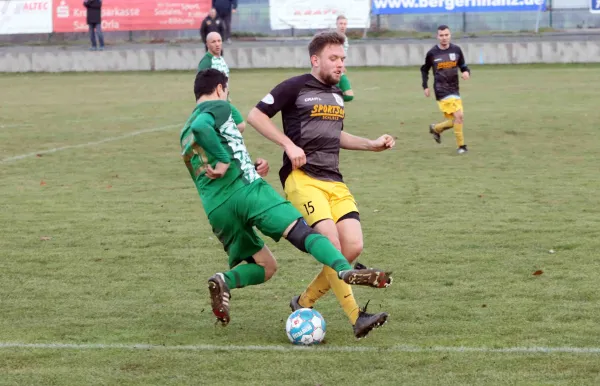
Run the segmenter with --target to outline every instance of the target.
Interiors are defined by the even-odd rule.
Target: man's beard
[[[329,73],[323,73],[323,71],[320,75],[323,82],[328,85],[332,86],[337,84],[339,83],[339,79],[335,79],[333,74]]]

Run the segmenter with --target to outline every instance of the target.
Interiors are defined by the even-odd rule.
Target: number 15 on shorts
[[[304,204],[304,208],[307,214],[308,215],[312,215],[310,214],[314,213],[315,209],[312,203],[312,201],[308,201],[308,202]]]

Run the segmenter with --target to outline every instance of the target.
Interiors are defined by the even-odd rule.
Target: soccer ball
[[[319,312],[313,309],[305,308],[294,311],[288,318],[286,324],[286,333],[291,343],[298,345],[309,345],[318,344],[322,342],[325,336],[326,328],[325,320]]]

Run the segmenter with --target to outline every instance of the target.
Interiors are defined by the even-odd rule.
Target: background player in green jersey
[[[344,101],[352,101],[354,98],[354,94],[349,80],[346,74],[346,69],[344,66],[344,72],[341,77],[340,82],[336,85],[343,91],[343,97]],[[343,45],[344,51],[347,58],[349,45],[348,38],[346,35],[348,21],[346,17],[342,15],[338,15],[336,22],[336,28],[337,32],[344,36],[345,40]]]
[[[216,69],[224,73],[229,79],[229,68],[222,55],[222,40],[221,35],[217,32],[212,32],[207,35],[206,44],[208,50],[204,56],[203,56],[198,65],[198,71],[211,68]],[[242,115],[236,107],[232,104],[231,106],[233,118],[240,132],[244,132],[246,124]]]
[[[390,273],[375,269],[353,269],[345,258],[326,237],[310,228],[297,210],[262,179],[252,162],[240,133],[233,121],[230,104],[226,102],[228,96],[227,78],[220,70],[208,69],[197,73],[194,88],[197,105],[181,131],[180,142],[183,160],[197,189],[214,233],[224,246],[229,258],[229,271],[215,274],[208,281],[212,310],[218,321],[225,325],[229,324],[230,289],[260,284],[268,280],[275,274],[277,267],[275,257],[253,229],[257,229],[277,242],[283,237],[300,250],[311,254],[316,260],[336,270],[339,279],[349,284],[383,288],[391,284]]]

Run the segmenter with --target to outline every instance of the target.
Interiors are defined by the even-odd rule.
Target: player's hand
[[[288,157],[291,161],[293,170],[297,169],[306,164],[306,156],[304,150],[299,147],[293,144],[285,148],[285,152]]]
[[[218,162],[215,166],[214,170],[209,163],[209,165],[207,165],[206,172],[206,176],[210,179],[217,179],[223,177],[226,172],[227,171],[230,164]]]
[[[463,72],[462,73],[462,79],[464,80],[468,80],[470,77],[470,73],[467,71]]]
[[[425,97],[429,97],[430,96],[430,92],[429,88],[425,88],[427,89],[424,89],[424,93]]]
[[[236,13],[237,11],[237,9],[232,9],[232,13]]]
[[[375,152],[379,152],[393,148],[395,145],[395,139],[391,136],[387,134],[384,135],[375,140],[371,141],[371,150]]]
[[[261,177],[266,177],[270,169],[268,162],[264,159],[260,158],[257,158],[255,163],[254,164],[256,170]]]

